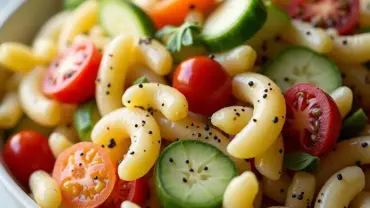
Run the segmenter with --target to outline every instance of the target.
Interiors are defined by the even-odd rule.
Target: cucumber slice
[[[64,9],[69,10],[75,9],[76,8],[86,0],[64,0]]]
[[[91,141],[91,132],[96,123],[98,122],[101,117],[97,108],[95,101],[91,101],[89,102],[84,104],[80,106],[75,110],[74,115],[74,125],[77,132],[81,141]]]
[[[229,157],[213,146],[203,142],[192,140],[186,140],[173,143],[166,148],[161,154],[158,159],[155,174],[156,191],[162,204],[165,208],[207,208],[220,207],[223,198],[223,194],[230,180],[237,175],[237,169]]]
[[[148,16],[137,6],[129,1],[121,0],[102,0],[100,4],[99,10],[100,16],[100,22],[102,26],[108,34],[114,37],[121,34],[128,34],[141,37],[144,36],[154,36],[155,30],[154,24]]]
[[[231,49],[243,44],[253,36],[258,31],[259,31],[265,22],[267,17],[267,13],[264,4],[261,0],[228,0],[221,3],[216,10],[212,12],[205,22],[201,36],[209,51],[212,52],[219,52]]]
[[[351,115],[344,120],[340,137],[338,141],[342,141],[342,140],[351,138],[359,135],[367,125],[368,119],[363,109],[359,109]]]
[[[263,26],[251,39],[247,41],[247,44],[253,47],[254,48],[261,46],[264,41],[267,41],[273,39],[286,28],[289,24],[291,19],[289,15],[273,3],[269,1],[264,3],[267,9],[267,19]]]
[[[51,134],[52,130],[52,128],[44,127],[30,119],[29,117],[25,116],[24,116],[15,127],[11,129],[5,130],[4,134],[6,139],[10,136],[21,131],[29,130],[30,131],[35,131],[47,137]]]
[[[293,47],[289,47],[279,54],[264,67],[263,74],[271,78],[281,89],[284,92],[293,85],[297,83],[312,83],[324,90],[325,92],[330,93],[342,85],[342,80],[341,75],[336,65],[326,57],[304,47],[295,46]]]

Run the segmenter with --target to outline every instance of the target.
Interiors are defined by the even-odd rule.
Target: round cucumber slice
[[[186,140],[173,143],[166,148],[161,154],[158,159],[155,174],[155,178],[156,190],[162,204],[165,208],[209,208],[220,207],[223,198],[223,194],[228,184],[237,174],[237,169],[229,157],[213,146],[203,142],[192,140]]]
[[[255,48],[256,47],[260,47],[264,41],[267,41],[273,39],[285,29],[289,25],[291,18],[288,14],[276,5],[273,3],[269,1],[268,0],[265,4],[267,11],[267,19],[263,26],[252,38],[247,41],[247,44]]]
[[[74,115],[74,125],[77,132],[81,141],[91,141],[91,132],[96,123],[99,121],[100,117],[101,117],[97,108],[96,103],[95,101],[91,101],[80,106],[75,110]]]
[[[267,17],[267,13],[264,4],[261,0],[228,0],[221,3],[216,10],[212,12],[205,22],[201,36],[209,51],[212,52],[219,52],[231,49],[243,44],[253,36],[258,31],[259,31],[265,22]]]
[[[120,0],[102,0],[99,7],[100,18],[100,22],[102,26],[108,34],[114,37],[121,34],[128,34],[141,37],[146,36],[154,37],[155,29],[154,24],[148,16],[137,6],[130,1]]]
[[[326,57],[311,50],[304,47],[295,46],[287,48],[280,53],[265,66],[262,73],[271,78],[281,89],[284,92],[293,85],[297,83],[311,83],[319,87],[328,93],[330,93],[342,85],[342,80],[340,72],[334,62],[333,62]]]
[[[359,135],[359,133],[363,131],[363,130],[366,126],[368,121],[368,119],[363,109],[359,109],[351,115],[344,120],[340,137],[338,141],[344,140],[345,139],[349,139],[358,135]]]

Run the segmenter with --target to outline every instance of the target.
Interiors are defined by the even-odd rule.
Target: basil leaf
[[[162,38],[162,39],[167,36],[168,36],[168,41],[167,39],[166,47],[173,53],[178,52],[181,50],[182,46],[187,46],[194,45],[194,43],[200,43],[200,33],[201,27],[198,25],[193,23],[185,22],[184,24],[178,27],[171,26],[167,26],[157,32],[156,37],[158,38]]]
[[[193,40],[193,36],[192,32],[190,28],[186,29],[182,37],[182,45],[187,46],[188,46],[192,45],[194,41]]]
[[[145,77],[147,76],[143,76],[139,78],[134,81],[133,84],[134,85],[146,83],[149,83],[149,80]]]
[[[319,163],[319,158],[306,153],[301,152],[297,152],[295,153],[285,154],[284,159],[284,164],[286,168],[290,170],[297,171],[314,172],[317,167]]]
[[[164,28],[157,32],[155,36],[159,39],[171,34],[177,31],[177,27],[171,26],[165,26]]]

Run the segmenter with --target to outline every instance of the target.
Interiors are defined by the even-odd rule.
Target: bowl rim
[[[22,205],[23,207],[32,208],[39,208],[35,202],[26,194],[12,177],[7,169],[4,165],[4,162],[1,157],[0,168],[0,182],[8,193],[10,194],[17,203]],[[0,30],[3,28],[6,22],[25,2],[24,0],[10,0],[5,3],[5,4],[0,10]]]

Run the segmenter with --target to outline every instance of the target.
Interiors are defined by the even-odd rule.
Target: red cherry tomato
[[[116,165],[111,160],[107,151],[98,145],[90,142],[83,142],[76,144],[64,151],[58,156],[53,172],[53,177],[58,183],[61,188],[62,196],[62,202],[65,207],[84,208],[93,208],[102,204],[109,196],[112,192],[116,182]]]
[[[49,147],[47,138],[41,134],[36,132],[30,131],[21,131],[11,137],[7,142],[5,146],[4,153],[4,160],[10,171],[20,183],[26,187],[28,186],[29,178],[32,173],[37,170],[43,170],[47,172],[52,172],[55,160],[53,155]]]
[[[173,86],[178,90],[185,95],[189,104],[190,111],[208,116],[212,115],[216,111],[226,106],[232,99],[232,92],[231,79],[220,64],[212,59],[207,57],[195,57],[182,62],[176,69],[173,79]]]
[[[102,208],[120,208],[122,202],[127,200],[141,206],[144,206],[149,191],[148,180],[144,177],[130,182],[121,180],[117,181],[117,182],[113,191],[109,197],[104,203],[101,207]]]
[[[332,98],[319,88],[309,83],[301,83],[293,86],[286,91],[285,96],[287,111],[287,115],[286,122],[283,129],[284,141],[285,148],[287,152],[298,151],[302,151],[316,156],[326,152],[334,146],[339,136],[341,128],[341,116],[337,107]]]
[[[356,28],[359,19],[360,9],[359,0],[317,0],[313,1],[307,0],[293,0],[289,8],[289,13],[292,17],[313,23],[316,26],[327,28],[335,28],[341,34],[351,34]]]
[[[44,79],[42,87],[43,92],[54,99],[66,103],[74,103],[78,104],[93,98],[95,93],[95,82],[97,75],[99,66],[102,56],[101,54],[91,41],[87,41],[87,42],[75,44],[58,56],[49,66],[48,71]]]

